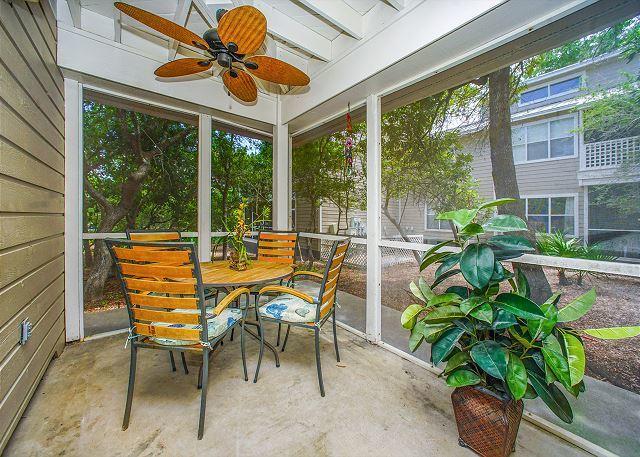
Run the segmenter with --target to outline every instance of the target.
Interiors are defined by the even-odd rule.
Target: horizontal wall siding
[[[0,124],[0,454],[5,446],[52,357],[61,352],[64,346],[64,109],[63,78],[56,64],[56,22],[50,4],[15,0],[0,3]],[[20,326],[25,319],[33,325],[32,335],[25,345],[20,345]]]

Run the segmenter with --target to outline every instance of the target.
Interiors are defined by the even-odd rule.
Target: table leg
[[[256,326],[259,330],[260,326],[259,323],[254,321],[245,321],[245,330],[259,342],[260,338],[259,334],[251,330],[246,327],[248,325]],[[280,366],[278,351],[275,347],[265,340],[264,343],[267,348],[273,352],[275,359],[276,363],[276,367]]]

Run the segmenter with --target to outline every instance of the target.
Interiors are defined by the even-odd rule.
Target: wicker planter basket
[[[513,452],[516,438],[523,411],[523,402],[510,399],[505,399],[486,389],[468,386],[455,389],[451,396],[459,434],[459,444],[472,450],[482,457],[505,457]]]

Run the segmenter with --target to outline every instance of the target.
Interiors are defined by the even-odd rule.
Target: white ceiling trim
[[[187,23],[192,4],[192,0],[178,0],[176,11],[174,15],[173,22],[183,27],[185,27]],[[179,41],[169,37],[168,48],[168,61],[175,59],[179,45]]]
[[[68,5],[74,27],[81,28],[81,7],[80,0],[67,0]]]
[[[271,6],[260,0],[253,0],[253,6],[259,9],[265,16],[267,20],[267,29],[269,33],[307,52],[313,56],[325,61],[330,61],[332,53],[331,41]]]
[[[402,10],[405,6],[405,0],[386,0],[384,1],[393,7],[397,10]]]
[[[357,39],[361,39],[364,35],[364,20],[362,15],[361,15],[342,0],[335,0],[331,1],[323,0],[300,0],[301,3],[309,8],[340,29]]]

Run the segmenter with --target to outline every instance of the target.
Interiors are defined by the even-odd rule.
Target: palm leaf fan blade
[[[310,83],[310,79],[306,74],[297,68],[289,64],[278,59],[263,55],[257,55],[246,59],[247,64],[247,70],[257,77],[261,79],[279,84],[294,86],[304,86]],[[251,68],[251,63],[257,65],[256,69]]]
[[[163,34],[190,46],[193,46],[205,50],[209,48],[208,44],[204,39],[187,29],[173,22],[142,9],[136,7],[122,2],[115,2],[114,5],[117,9],[147,26]]]
[[[223,73],[222,78],[224,84],[231,93],[239,99],[249,103],[255,101],[257,98],[257,86],[251,77],[244,71],[235,68],[232,70],[228,70]],[[236,76],[232,76],[232,71]]]
[[[171,77],[184,76],[199,73],[207,70],[211,68],[212,64],[211,60],[204,60],[200,58],[184,58],[168,62],[157,68],[154,72],[155,75],[161,77]]]
[[[249,54],[255,52],[263,43],[266,35],[267,23],[265,16],[257,9],[251,6],[242,6],[233,9],[225,13],[220,20],[217,30],[219,37],[226,47],[231,51],[238,54]],[[232,49],[228,44],[233,43],[237,46],[237,50]]]

